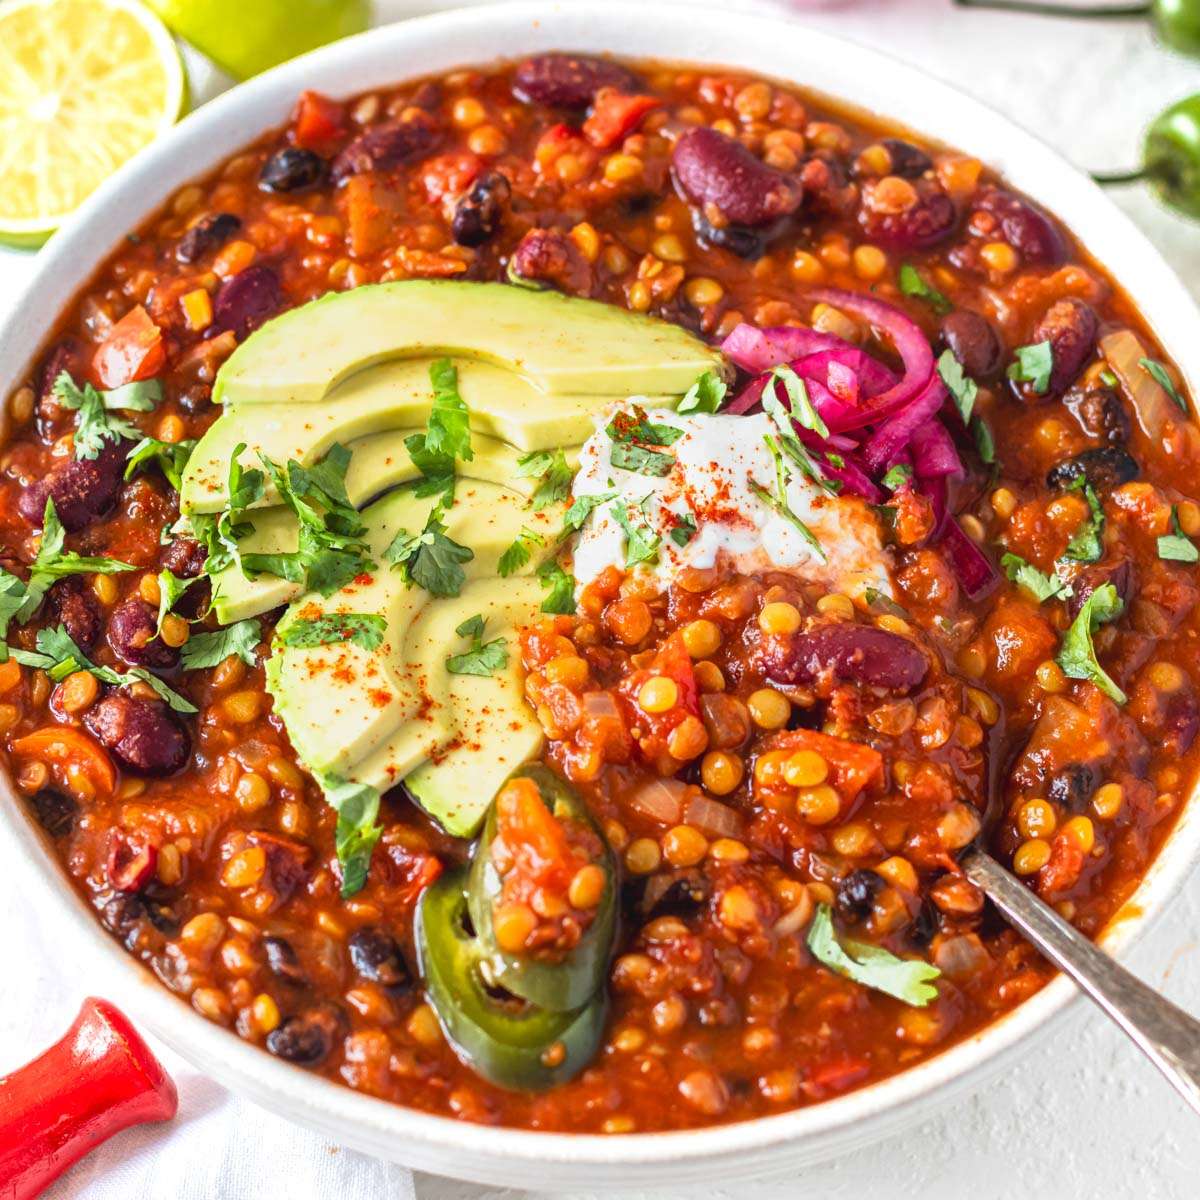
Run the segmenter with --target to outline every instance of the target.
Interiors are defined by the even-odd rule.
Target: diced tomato
[[[680,696],[678,705],[692,715],[699,715],[698,689],[692,660],[685,647],[680,633],[674,633],[664,642],[657,655],[650,673],[670,677],[678,685]]]
[[[584,123],[583,132],[588,141],[599,149],[611,149],[636,129],[648,112],[659,106],[661,102],[657,98],[646,95],[628,95],[611,88],[603,88],[597,93],[591,114]]]
[[[478,156],[468,152],[434,156],[421,166],[421,178],[430,202],[437,205],[445,197],[457,197],[467,190],[480,172],[482,164]]]
[[[298,102],[293,117],[294,138],[296,145],[306,149],[320,148],[343,133],[345,117],[342,105],[314,91],[305,91]]]
[[[771,744],[771,749],[794,753],[801,750],[811,750],[823,757],[831,768],[831,782],[844,799],[852,802],[866,787],[883,781],[883,759],[879,752],[868,746],[841,738],[806,729],[798,729],[779,733]]]
[[[536,884],[557,891],[565,891],[578,866],[564,827],[542,800],[537,785],[531,779],[518,778],[509,781],[496,797],[497,834],[519,861],[521,874]]]
[[[161,331],[142,306],[137,306],[114,325],[106,338],[97,349],[93,358],[93,371],[100,386],[104,388],[115,388],[131,382],[152,378],[160,372],[165,364],[166,354]]]
[[[816,1065],[808,1069],[802,1086],[806,1095],[813,1099],[820,1099],[844,1090],[865,1078],[869,1070],[869,1060],[861,1057],[847,1057]]]
[[[540,170],[544,170],[551,166],[560,156],[568,151],[576,152],[581,151],[592,153],[588,144],[580,135],[577,129],[564,123],[559,123],[550,127],[539,137],[533,156]]]
[[[1068,833],[1060,832],[1052,842],[1050,859],[1037,875],[1038,891],[1048,896],[1063,892],[1076,884],[1083,869],[1085,855],[1078,843]]]

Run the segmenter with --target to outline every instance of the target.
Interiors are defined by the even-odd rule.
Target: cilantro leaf
[[[1158,558],[1165,560],[1194,563],[1200,560],[1200,552],[1195,545],[1183,532],[1179,524],[1177,506],[1172,506],[1171,515],[1171,533],[1158,537],[1157,542]]]
[[[436,596],[456,596],[460,594],[466,576],[461,564],[472,560],[475,554],[472,550],[454,541],[446,535],[446,527],[441,520],[442,509],[434,508],[420,534],[413,535],[402,529],[395,536],[384,552],[384,557],[411,587],[414,583]]]
[[[349,642],[369,652],[375,650],[382,644],[386,629],[386,620],[380,615],[363,613],[334,613],[315,618],[299,618],[289,623],[278,639],[284,647],[311,648],[329,644]]]
[[[937,370],[943,382],[947,388],[965,424],[970,423],[979,388],[974,380],[967,376],[952,350],[946,349],[937,359]]]
[[[159,603],[155,636],[161,635],[164,619],[190,586],[196,582],[196,578],[180,578],[167,568],[158,573]]]
[[[182,475],[196,443],[196,439],[189,439],[175,443],[166,442],[146,435],[129,451],[124,477],[127,481],[143,468],[157,464],[169,484],[178,492],[182,485]]]
[[[137,441],[143,436],[140,429],[121,418],[111,415],[104,396],[89,383],[85,383],[82,389],[76,386],[70,375],[64,371],[56,378],[51,392],[63,407],[79,411],[74,440],[75,458],[79,460],[95,459],[102,449],[105,441],[119,442],[123,437]]]
[[[1067,584],[1056,575],[1047,575],[1020,556],[1010,552],[1004,554],[1001,559],[1001,565],[1007,577],[1030,594],[1040,603],[1061,596],[1069,595],[1071,590]]]
[[[900,268],[898,279],[901,294],[927,301],[937,315],[944,315],[952,310],[953,305],[945,295],[926,281],[912,264],[904,263]]]
[[[893,615],[906,620],[911,620],[911,615],[908,610],[881,591],[872,587],[868,587],[864,589],[864,598],[867,604],[872,610]]]
[[[421,496],[443,493],[447,501],[453,500],[456,460],[469,461],[473,458],[469,422],[469,410],[458,392],[457,369],[449,359],[443,358],[430,364],[430,378],[433,389],[433,399],[425,433],[411,435],[404,441],[411,459],[424,477],[414,491]]]
[[[626,534],[626,551],[625,566],[630,567],[643,562],[657,561],[660,538],[647,527],[637,527],[630,518],[624,500],[617,499],[612,505],[610,510],[614,519]]]
[[[592,511],[597,507],[613,499],[618,495],[614,490],[597,494],[585,494],[576,496],[564,515],[564,531],[574,531],[580,529]]]
[[[335,775],[323,775],[319,779],[326,801],[338,814],[335,832],[335,850],[342,874],[341,897],[347,898],[357,893],[365,885],[373,851],[382,833],[378,818],[381,796],[377,789],[366,784],[349,781]]]
[[[772,400],[778,403],[775,387],[776,381],[782,382],[790,404],[789,418],[823,438],[829,437],[829,429],[811,402],[805,383],[789,365],[782,364],[772,368],[771,377],[763,393],[763,406],[780,425],[780,419],[769,405]],[[781,427],[781,433],[785,425],[790,433],[790,421],[785,420]]]
[[[488,642],[483,642],[484,619],[482,614],[476,614],[459,625],[456,629],[457,635],[470,639],[470,648],[464,653],[448,656],[445,660],[446,670],[451,673],[479,676],[489,676],[508,665],[509,651],[504,637],[499,637]]]
[[[894,492],[900,489],[913,478],[913,468],[907,464],[899,463],[889,469],[880,482],[883,486]]]
[[[609,463],[615,468],[656,477],[667,476],[675,464],[675,457],[653,448],[670,446],[682,436],[683,431],[673,426],[650,421],[643,409],[635,405],[631,412],[618,412],[606,426],[606,432],[612,440]]]
[[[537,532],[523,526],[517,536],[501,556],[497,568],[500,576],[507,578],[525,566],[530,560],[534,546],[541,546],[545,544],[545,538]]]
[[[663,477],[669,474],[676,462],[674,456],[629,443],[615,442],[612,446],[610,454],[610,464],[616,468],[653,477]]]
[[[545,468],[540,474],[540,481],[531,498],[531,505],[534,511],[539,511],[551,505],[565,500],[570,493],[574,472],[567,461],[563,449],[558,449],[551,454]]]
[[[188,671],[215,667],[234,655],[250,666],[256,666],[255,649],[262,640],[261,625],[258,619],[250,618],[220,629],[193,635],[183,646],[181,652],[181,666]]]
[[[983,417],[977,414],[973,418],[971,422],[971,431],[974,436],[978,453],[982,462],[986,465],[991,466],[996,462],[994,438],[989,424]]]
[[[828,561],[823,548],[813,532],[788,506],[786,494],[786,486],[788,475],[778,445],[770,435],[765,435],[764,440],[772,456],[775,469],[775,492],[770,491],[753,480],[749,480],[750,490],[761,500],[791,524],[815,552],[822,562]]]
[[[553,614],[570,615],[576,613],[576,605],[574,596],[576,581],[573,575],[567,572],[556,562],[552,560],[542,565],[537,572],[538,581],[547,589],[547,594],[540,607],[540,611]]]
[[[682,548],[688,544],[698,531],[695,520],[691,513],[675,514],[675,523],[668,534],[674,543]]]
[[[768,443],[774,456],[780,449],[798,467],[803,475],[829,492],[836,493],[840,488],[840,483],[826,479],[818,464],[808,449],[795,434],[793,419],[795,411],[795,400],[791,412],[780,402],[773,384],[763,389],[762,406],[774,425],[778,434],[778,442]],[[792,373],[803,396],[804,403],[807,403],[807,389],[803,382]]]
[[[1093,591],[1087,598],[1072,624],[1065,633],[1056,662],[1068,677],[1089,680],[1118,704],[1125,704],[1126,696],[1099,664],[1094,650],[1093,633],[1100,624],[1117,619],[1123,610],[1124,604],[1112,583],[1105,583]]]
[[[728,391],[727,384],[716,372],[710,370],[703,373],[692,385],[684,395],[677,407],[677,412],[682,413],[698,412],[705,413],[715,413],[719,411]]]
[[[1063,557],[1071,561],[1090,563],[1098,561],[1102,557],[1103,547],[1102,537],[1105,526],[1105,516],[1103,508],[1093,488],[1084,476],[1080,476],[1068,486],[1068,490],[1083,490],[1089,509],[1089,515],[1071,538],[1065,551]]]
[[[1015,352],[1015,360],[1007,370],[1008,377],[1015,382],[1029,382],[1035,394],[1044,394],[1048,389],[1054,365],[1053,347],[1049,339],[1038,343],[1018,347]]]
[[[848,939],[839,940],[833,925],[831,909],[828,904],[819,904],[807,934],[807,945],[814,957],[829,969],[868,988],[885,993],[913,1007],[923,1007],[938,997],[938,990],[932,984],[941,974],[938,968],[920,959],[901,959],[881,947]]]
[[[1189,415],[1189,408],[1187,402],[1177,389],[1163,364],[1147,357],[1140,357],[1139,366],[1153,378],[1185,415]]]

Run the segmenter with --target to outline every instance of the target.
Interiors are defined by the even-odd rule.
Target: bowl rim
[[[282,65],[202,106],[105,182],[42,252],[37,267],[0,329],[0,381],[19,379],[62,310],[126,234],[177,190],[283,119],[305,86],[348,96],[446,69],[558,48],[747,70],[796,83],[985,158],[1014,186],[1053,210],[1122,285],[1181,369],[1194,396],[1200,383],[1200,348],[1186,336],[1200,318],[1195,302],[1153,246],[1092,182],[1034,136],[946,83],[878,52],[782,19],[689,6],[684,24],[679,9],[624,2],[523,3],[451,10],[380,27]],[[464,1178],[555,1186],[596,1182],[596,1169],[609,1172],[604,1182],[714,1180],[714,1162],[768,1165],[814,1158],[876,1137],[998,1068],[1002,1058],[1062,1014],[1079,994],[1064,976],[971,1037],[898,1074],[825,1103],[743,1122],[663,1133],[614,1135],[556,1133],[473,1125],[383,1101],[296,1069],[197,1014],[121,948],[72,889],[6,777],[1,779],[0,845],[30,872],[34,885],[102,972],[99,981],[155,1033],[206,1073],[267,1106],[371,1153]],[[1160,912],[1200,857],[1200,805],[1192,795],[1143,881],[1100,939],[1117,956]],[[415,72],[394,64],[420,62]]]

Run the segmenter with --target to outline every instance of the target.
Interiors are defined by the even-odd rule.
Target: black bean
[[[278,978],[291,984],[300,985],[306,983],[306,978],[295,951],[291,944],[284,938],[269,935],[261,939],[269,970]]]
[[[654,887],[660,880],[656,877],[650,881],[643,913],[644,920],[667,915],[683,917],[693,916],[707,903],[710,893],[710,885],[706,877],[699,871],[680,872],[664,886]],[[649,888],[654,888],[656,894],[651,902]]]
[[[74,799],[54,789],[44,788],[30,798],[30,804],[39,823],[51,837],[58,838],[71,831],[78,812],[78,806]]]
[[[250,267],[225,280],[217,291],[214,301],[212,333],[232,331],[240,341],[277,313],[285,305],[278,274],[269,266],[259,265]]]
[[[279,193],[288,193],[306,190],[315,187],[325,177],[327,165],[326,161],[311,150],[297,147],[285,147],[274,154],[266,161],[260,173],[259,184],[263,190]]]
[[[358,931],[349,939],[348,946],[351,961],[357,973],[365,979],[389,988],[407,985],[411,982],[411,976],[396,940],[384,931],[376,928],[366,928]]]
[[[241,221],[236,215],[229,213],[208,214],[186,231],[175,247],[175,257],[180,263],[193,264],[220,248],[241,226]]]
[[[51,470],[49,474],[26,487],[18,502],[18,511],[33,526],[41,528],[47,496],[53,500],[59,520],[68,532],[77,532],[106,514],[115,502],[123,481],[123,474],[130,444],[124,441],[105,440],[99,453],[93,459],[74,459]]]
[[[867,869],[856,869],[836,881],[834,886],[836,911],[846,921],[859,921],[867,917],[871,912],[875,898],[885,885],[885,880],[874,871]]]
[[[765,672],[772,679],[787,684],[816,682],[824,674],[836,679],[904,692],[919,684],[929,670],[926,657],[914,643],[901,635],[870,626],[846,623],[822,626],[794,635],[784,643],[771,643],[764,657]]]
[[[158,669],[170,669],[178,663],[179,651],[168,645],[156,634],[157,610],[138,596],[131,596],[119,605],[112,613],[109,620],[108,641],[114,653],[130,665]]]
[[[927,948],[940,928],[940,914],[936,906],[928,896],[922,899],[920,908],[914,921],[908,932],[908,936],[914,945],[919,948]]]
[[[525,102],[572,110],[583,110],[590,105],[596,93],[603,87],[612,87],[624,92],[637,91],[637,78],[625,66],[603,59],[563,53],[549,53],[532,57],[519,64],[514,73],[512,88],[517,98]]]
[[[881,142],[888,152],[891,163],[891,173],[909,179],[919,178],[932,168],[933,162],[927,153],[911,143],[900,139],[886,138]]]
[[[1026,263],[1040,265],[1057,265],[1066,259],[1067,247],[1059,228],[1049,216],[1027,201],[1001,189],[991,188],[986,190],[977,202],[977,207],[991,214],[996,218],[1005,241],[1018,251]]]
[[[317,1065],[329,1055],[342,1026],[342,1015],[330,1005],[318,1005],[286,1019],[266,1037],[266,1046],[269,1052],[292,1063],[308,1066]]]
[[[452,236],[459,245],[477,247],[489,241],[498,231],[503,220],[505,204],[511,191],[507,178],[498,172],[487,172],[478,178],[456,204],[451,223]]]
[[[84,719],[86,726],[127,772],[144,776],[163,776],[172,774],[186,765],[190,752],[190,736],[180,720],[165,703],[114,693],[103,698],[88,711]]]
[[[1100,784],[1100,774],[1094,766],[1084,763],[1075,763],[1060,769],[1054,773],[1049,782],[1047,794],[1050,800],[1076,814],[1084,812],[1092,795]]]
[[[1050,342],[1052,357],[1052,368],[1047,389],[1042,392],[1034,392],[1032,384],[1027,382],[1018,386],[1019,393],[1027,400],[1036,400],[1059,395],[1065,391],[1076,378],[1093,351],[1099,326],[1098,318],[1090,306],[1073,296],[1055,302],[1049,307],[1035,326],[1031,339],[1032,344]]]
[[[84,652],[90,652],[100,637],[102,626],[100,607],[94,593],[81,576],[72,575],[56,581],[47,594],[48,611],[52,622],[64,625],[68,633]]]
[[[1123,400],[1115,389],[1107,387],[1074,388],[1062,399],[1065,406],[1072,412],[1084,433],[1113,446],[1125,446],[1132,436],[1132,420]]]
[[[671,169],[677,185],[685,198],[708,215],[711,206],[729,223],[755,228],[769,225],[794,212],[802,201],[803,189],[796,179],[762,162],[736,140],[708,126],[688,130],[676,140],[671,157]]]
[[[940,326],[940,341],[942,346],[951,350],[969,377],[980,381],[987,381],[998,375],[1004,360],[1003,346],[990,322],[976,312],[966,309],[957,309],[943,317]]]
[[[333,180],[339,183],[350,176],[377,170],[384,171],[401,165],[428,152],[437,141],[437,129],[431,118],[421,112],[416,117],[400,122],[375,126],[363,133],[343,149],[332,162],[331,173]]]
[[[870,239],[890,248],[903,251],[930,248],[949,238],[957,227],[959,216],[957,207],[946,193],[935,189],[922,193],[914,205],[900,212],[885,212],[863,205],[859,213],[859,223]]]
[[[693,226],[702,245],[725,250],[744,260],[756,260],[766,251],[767,240],[762,232],[731,224],[719,227],[711,224],[699,209],[692,209]]]
[[[1137,462],[1123,447],[1106,446],[1088,450],[1057,463],[1048,473],[1046,479],[1047,486],[1054,489],[1065,489],[1077,484],[1082,477],[1098,492],[1110,491],[1136,478],[1140,472]]]

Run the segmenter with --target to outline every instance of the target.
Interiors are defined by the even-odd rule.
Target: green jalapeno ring
[[[572,1012],[553,1012],[516,998],[504,999],[487,978],[487,956],[480,942],[468,932],[464,870],[448,872],[424,891],[417,909],[415,931],[418,960],[428,999],[451,1046],[465,1064],[492,1083],[511,1090],[540,1091],[562,1084],[583,1070],[593,1058],[602,1039],[607,1008],[603,992],[594,994],[586,1005]]]
[[[603,986],[617,927],[616,864],[603,836],[596,830],[605,848],[599,864],[605,873],[606,885],[592,922],[574,949],[560,962],[550,962],[503,952],[495,939],[492,908],[501,895],[502,881],[491,860],[491,845],[496,833],[496,811],[493,803],[473,857],[468,886],[468,908],[478,938],[488,954],[496,980],[508,990],[542,1008],[561,1012],[577,1009]],[[583,802],[570,786],[542,764],[531,764],[516,770],[510,778],[529,778],[536,784],[541,798],[551,812],[597,827]]]

